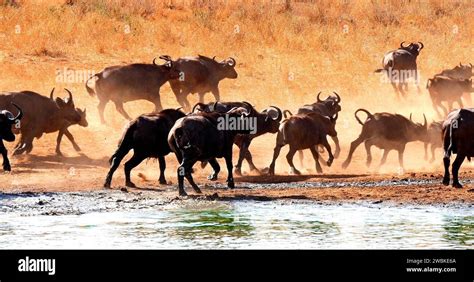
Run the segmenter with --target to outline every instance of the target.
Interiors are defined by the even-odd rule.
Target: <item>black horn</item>
[[[51,92],[50,93],[50,99],[53,100],[53,94],[55,90],[55,88],[52,88]]]
[[[335,94],[337,98],[337,103],[340,103],[341,101],[341,99],[337,92],[333,91],[334,95]]]
[[[404,41],[403,40],[400,44],[400,48],[406,48],[406,46],[402,45],[406,42]]]
[[[428,125],[427,123],[427,119],[425,114],[423,114],[424,118],[424,122],[423,126],[426,130]]]
[[[420,47],[418,51],[419,51],[424,48],[424,44],[422,42],[418,42],[421,46]]]
[[[13,103],[12,104],[13,106],[18,109],[19,112],[16,117],[15,117],[9,120],[13,123],[17,122],[16,121],[21,119],[23,115],[23,111],[22,110],[17,104]]]
[[[230,57],[228,59],[229,62],[228,63],[229,66],[234,67],[236,64],[236,62],[234,58]]]
[[[71,91],[66,88],[63,89],[67,92],[68,92],[69,98],[68,102],[66,103],[68,104],[72,104],[73,102],[73,97]]]
[[[322,102],[321,98],[320,100],[320,95],[322,92],[321,90],[317,95],[317,102]]]
[[[161,59],[167,61],[172,61],[172,60],[171,56],[167,55],[162,55],[158,57]]]
[[[270,108],[275,110],[277,112],[277,116],[276,117],[272,117],[273,120],[281,120],[283,115],[281,110],[278,107],[274,106],[270,106]]]

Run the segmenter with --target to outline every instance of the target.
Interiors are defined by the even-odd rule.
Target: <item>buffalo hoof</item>
[[[135,188],[136,188],[136,186],[133,182],[129,181],[128,183],[127,181],[125,185],[128,187]]]
[[[232,188],[231,189],[235,188],[235,186],[234,182],[228,182],[228,188]]]
[[[234,174],[238,176],[242,176],[242,173],[240,168],[235,168],[234,170]]]
[[[165,179],[159,179],[159,184],[161,184],[166,185],[167,183]]]
[[[106,182],[107,183],[104,183],[103,187],[106,188],[110,188],[111,186],[111,184]]]
[[[450,181],[450,179],[446,177],[444,177],[442,183],[443,185],[448,186]]]
[[[433,158],[432,159],[431,158],[429,162],[432,163],[436,160]]]
[[[180,190],[179,192],[179,196],[187,196],[187,194],[184,190]]]
[[[338,158],[340,155],[340,150],[336,150],[334,154],[334,158]]]
[[[333,162],[333,159],[328,159],[328,161],[326,163],[329,168],[332,164]]]
[[[453,187],[456,188],[463,188],[463,186],[458,182],[453,182]]]
[[[342,167],[344,169],[346,169],[348,167],[349,163],[350,162],[347,161],[343,162]]]
[[[60,157],[63,157],[63,155],[61,151],[56,151],[56,155]]]
[[[296,169],[297,168],[291,167],[290,170],[290,174],[295,175],[301,175],[301,172]]]
[[[11,171],[11,166],[8,164],[7,164],[3,166],[4,171],[9,171],[7,172]]]
[[[210,175],[206,178],[211,181],[216,181],[218,179],[217,174],[214,173]]]
[[[202,190],[201,192],[200,188],[196,187],[193,187],[194,191],[199,194],[202,194]]]
[[[252,171],[252,172],[257,174],[258,175],[262,175],[262,173],[259,169],[255,168],[254,168],[250,170]]]

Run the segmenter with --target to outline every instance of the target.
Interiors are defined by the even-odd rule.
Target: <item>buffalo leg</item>
[[[442,183],[446,186],[449,185],[450,179],[449,167],[450,165],[450,157],[445,151],[445,154],[443,158],[444,170],[445,171]]]
[[[153,102],[155,106],[154,112],[157,113],[161,111],[163,109],[161,101],[161,97],[160,96],[158,92],[158,94],[155,98],[154,96],[154,100]]]
[[[75,141],[74,137],[73,136],[66,127],[66,131],[65,129],[64,133],[68,139],[69,139],[75,150],[76,151],[81,151],[81,149]]]
[[[396,83],[395,82],[391,82],[391,84],[394,90],[397,95],[397,96],[400,100],[400,93]]]
[[[368,140],[364,142],[365,147],[367,155],[366,164],[367,167],[370,167],[372,161],[372,157],[371,150],[372,142],[371,144]]]
[[[186,111],[191,110],[191,107],[188,100],[187,101],[187,97],[189,93],[188,91],[182,91],[178,94],[175,93],[178,102]]]
[[[4,171],[11,171],[11,169],[10,162],[9,162],[7,150],[4,145],[2,140],[0,138],[0,151],[3,158],[3,167]]]
[[[183,159],[184,169],[185,167],[184,174],[184,175],[195,191],[197,193],[202,193],[198,186],[197,185],[194,181],[191,172],[192,174],[192,168],[193,166],[196,162],[196,160],[189,160],[185,158]]]
[[[289,152],[287,153],[286,157],[287,161],[290,166],[290,173],[294,174],[299,175],[302,173],[296,169],[293,162],[293,158],[296,152],[296,149],[295,149],[290,146]]]
[[[268,174],[270,175],[274,175],[275,173],[275,164],[276,160],[278,157],[280,153],[282,147],[283,146],[279,144],[275,144],[277,145],[275,146],[272,160],[271,165],[270,163]]]
[[[387,159],[387,158],[389,151],[388,149],[384,149],[383,155],[379,165],[379,169],[382,165],[384,165]]]
[[[253,159],[251,154],[249,150],[247,148],[247,151],[245,155],[245,159],[246,159],[249,165],[251,171],[255,171],[260,174],[260,170],[257,168],[253,162]]]
[[[218,88],[216,88],[212,90],[212,95],[213,93],[216,102],[220,101],[220,93]]]
[[[398,151],[398,158],[400,167],[404,170],[404,154],[405,146],[400,147],[397,151]]]
[[[453,187],[457,188],[461,188],[463,187],[460,183],[458,177],[458,173],[461,166],[465,158],[465,156],[461,154],[458,154],[455,159],[452,165]]]
[[[429,143],[425,142],[424,145],[424,159],[425,161],[428,160],[428,147]],[[433,147],[434,146],[430,147],[433,148]]]
[[[298,153],[299,155],[300,165],[303,170],[304,167],[304,154],[303,150],[299,150]]]
[[[432,143],[431,145],[431,156],[430,163],[434,162],[435,160],[435,152],[436,148]]]
[[[141,155],[135,153],[130,160],[127,161],[124,166],[125,178],[126,178],[125,183],[126,186],[131,187],[136,187],[136,186],[131,180],[130,174],[132,169],[134,168],[142,162],[146,157],[144,157]]]
[[[227,184],[229,188],[234,188],[235,186],[233,177],[233,173],[232,156],[232,148],[230,148],[230,149],[227,153],[224,158],[225,158],[226,165],[228,174],[227,180]]]
[[[333,136],[331,137],[335,144],[335,147],[334,158],[338,158],[340,154],[340,149],[341,151],[340,147],[339,140],[337,136]]]
[[[212,181],[218,180],[217,179],[218,177],[218,173],[220,172],[220,166],[216,159],[214,158],[209,160],[209,163],[213,169],[213,170],[212,174],[208,176],[208,179]]]
[[[111,165],[105,181],[104,186],[106,188],[110,188],[111,184],[112,177],[114,173],[120,164],[120,163],[125,156],[128,152],[129,151],[125,152],[117,150],[117,151],[112,157],[110,163]]]
[[[124,109],[123,107],[123,103],[121,102],[116,102],[114,103],[116,108],[116,109],[125,119],[130,120],[131,120],[131,118],[128,114]]]
[[[310,147],[310,150],[313,156],[314,162],[315,160],[315,165],[317,173],[323,173],[322,168],[319,162],[319,155],[315,147]]]
[[[250,140],[245,140],[240,144],[239,148],[240,148],[239,152],[239,156],[236,166],[235,164],[235,168],[234,173],[239,176],[241,176],[242,175],[241,170],[242,163],[244,158],[247,158],[247,154],[250,154],[250,158],[251,160],[251,155],[249,152],[248,148],[250,144]],[[256,169],[254,165],[253,168],[251,166],[251,170],[252,168]]]
[[[328,153],[329,157],[327,162],[326,163],[329,168],[332,164],[334,159],[334,155],[332,154],[332,150],[326,138],[324,136],[323,141],[322,145],[326,148],[326,149]]]
[[[60,129],[57,138],[56,150],[55,150],[57,155],[60,156],[62,156],[62,154],[60,150],[60,142],[61,144],[62,137],[64,133],[64,129]]]
[[[166,162],[164,156],[159,156],[158,158],[160,171],[159,182],[161,184],[167,184],[165,177]]]
[[[104,124],[105,124],[104,113],[105,107],[108,101],[106,100],[100,100],[99,104],[98,105],[98,110],[100,117],[101,123]]]
[[[206,93],[204,92],[200,92],[198,93],[199,97],[199,101],[200,103],[204,103],[204,98]]]
[[[348,156],[342,165],[342,166],[344,169],[347,168],[351,161],[352,156],[357,147],[363,142],[364,142],[365,138],[363,136],[359,136],[357,139],[352,142],[351,143],[350,151],[349,152]]]

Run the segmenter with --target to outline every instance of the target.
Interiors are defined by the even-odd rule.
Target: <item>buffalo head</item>
[[[238,75],[235,69],[236,63],[235,59],[231,57],[228,58],[220,62],[219,63],[221,71],[223,77],[231,79],[235,79],[239,76]]]
[[[0,140],[4,140],[10,142],[14,141],[15,137],[12,131],[11,126],[15,124],[22,118],[23,114],[23,113],[20,107],[15,104],[12,103],[13,106],[17,108],[19,112],[16,117],[9,111],[5,110],[0,111]]]
[[[71,91],[65,88],[64,90],[68,93],[68,97],[64,98],[64,99],[57,97],[53,100],[53,95],[55,88],[53,88],[50,94],[50,99],[54,101],[59,109],[60,116],[64,118],[66,120],[74,124],[77,124],[81,122],[81,116],[76,110],[73,99],[73,95],[72,95]]]
[[[321,100],[320,96],[321,92],[322,91],[320,91],[317,96],[317,103],[320,103],[325,105],[331,113],[336,113],[342,110],[340,105],[341,99],[337,92],[333,91],[333,94],[334,92],[335,96],[332,95],[328,97],[324,100]]]
[[[282,112],[278,107],[274,106],[270,106],[269,108],[263,110],[262,113],[266,115],[265,122],[269,124],[270,128],[269,128],[268,132],[273,133],[274,133],[278,132],[279,126],[283,116]]]
[[[162,56],[158,57],[166,62],[162,65],[160,65],[156,64],[156,58],[153,59],[153,64],[161,70],[169,80],[174,79],[178,79],[180,76],[180,70],[176,69],[175,64],[172,59],[171,56],[167,55],[160,55]]]
[[[406,41],[402,41],[400,45],[400,49],[406,50],[407,51],[415,55],[418,55],[421,50],[422,49],[424,48],[424,44],[422,42],[412,43],[408,44],[410,45],[405,46],[404,43]]]

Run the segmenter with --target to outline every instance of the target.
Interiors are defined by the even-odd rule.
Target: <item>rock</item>
[[[379,204],[383,202],[383,200],[380,200],[372,202],[372,204]]]
[[[45,202],[41,200],[39,200],[37,204],[40,205],[45,205]]]
[[[128,192],[128,189],[124,187],[119,190],[126,193]]]

